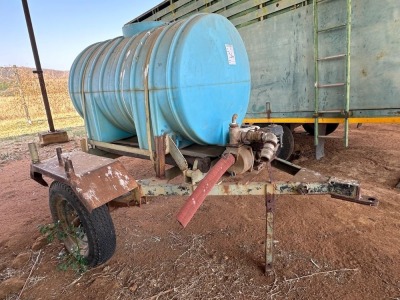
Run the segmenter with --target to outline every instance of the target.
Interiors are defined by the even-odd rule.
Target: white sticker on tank
[[[226,51],[227,53],[228,61],[229,65],[236,65],[236,60],[235,56],[234,49],[233,45],[227,44],[225,44]]]

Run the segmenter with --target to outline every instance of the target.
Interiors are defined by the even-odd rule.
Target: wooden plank
[[[67,132],[63,130],[58,130],[54,132],[46,132],[38,133],[39,139],[39,145],[41,146],[50,145],[48,144],[63,143],[68,142],[69,140]]]

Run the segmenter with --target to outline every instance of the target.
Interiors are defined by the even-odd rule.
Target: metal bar
[[[304,1],[292,0],[280,0],[278,7],[276,2],[268,3],[272,1],[262,1],[262,7],[257,10],[251,11],[251,9],[255,7],[254,2],[248,1],[249,4],[247,9],[239,5],[233,8],[237,10],[234,15],[230,9],[225,10],[230,13],[229,17],[225,13],[220,13],[225,16],[237,27],[242,25],[247,24],[251,21],[260,20],[261,18],[264,20],[272,17],[278,13],[278,12],[290,9],[295,9],[299,7],[304,5]],[[239,17],[235,16],[244,12],[245,14]],[[246,9],[248,11],[246,14]]]
[[[296,175],[301,169],[302,171],[302,167],[299,166],[285,160],[279,158],[275,158],[271,163],[273,167],[292,175]]]
[[[63,166],[64,164],[64,162],[62,156],[62,149],[61,147],[57,147],[56,150],[57,157],[59,166]]]
[[[151,49],[147,54],[145,64],[145,69],[143,70],[144,80],[143,79],[144,85],[145,106],[146,124],[146,132],[150,159],[154,165],[155,161],[154,155],[153,151],[152,142],[153,137],[151,125],[150,101],[149,86],[149,74],[150,70],[149,68],[154,46],[159,36],[164,29],[163,27],[162,27],[155,30],[149,37],[146,42],[150,41],[149,49]]]
[[[319,43],[318,38],[318,18],[317,1],[315,0],[313,2],[313,24],[314,34],[313,32],[314,40],[314,66],[315,74],[314,105],[314,111],[315,115],[314,124],[314,145],[318,147],[318,136],[319,132],[318,131],[318,127],[319,119],[318,121],[319,99],[319,91],[318,87],[319,77],[319,71],[317,59],[319,57],[318,44]]]
[[[44,79],[40,61],[37,47],[34,33],[31,19],[28,5],[27,0],[22,0],[23,9],[28,30],[30,41],[35,62],[36,67],[36,71],[34,71],[38,76],[41,91],[46,114],[50,132],[55,132],[55,130],[51,112]]]
[[[129,153],[137,154],[145,156],[150,157],[150,151],[148,150],[131,147],[120,145],[109,143],[96,141],[94,140],[89,140],[88,143],[94,146],[103,147],[101,148],[110,149],[126,152]]]
[[[279,123],[314,123],[315,117],[303,117],[303,118],[284,117],[282,118],[270,118],[272,119],[264,118],[248,118],[244,119],[243,123],[253,124],[256,123],[264,123],[268,124]],[[400,123],[400,117],[394,117],[349,117],[349,124],[366,123]],[[319,123],[344,123],[343,118],[337,117],[319,117]],[[353,115],[358,111],[358,112],[363,110],[352,109]]]
[[[80,140],[80,146],[82,151],[87,153],[89,151],[87,138],[83,138],[81,139]]]
[[[326,132],[326,128],[327,124],[321,123],[319,123],[318,126],[318,144],[316,147],[316,159],[318,160],[322,158],[325,154],[324,150],[325,144],[325,140],[320,138],[321,134],[323,136],[325,136]]]
[[[323,29],[319,30],[318,29],[318,33],[326,32],[329,31],[341,29],[346,27],[346,24],[342,24],[340,25],[339,25]]]
[[[321,110],[319,111],[320,115],[322,113],[343,113],[343,110],[342,109],[338,110],[334,110],[335,109],[331,110]]]
[[[319,195],[330,194],[355,199],[360,197],[360,186],[357,181],[337,179],[333,177],[329,178],[321,177],[319,180],[315,179],[311,181],[276,182],[273,184],[262,182],[253,182],[248,184],[232,183],[222,183],[213,186],[208,194],[211,196],[227,196],[225,195],[240,196],[248,195],[255,196],[265,196],[266,189],[273,189],[275,195]],[[149,180],[139,180],[137,181],[141,188],[142,196],[148,197],[157,196],[188,196],[199,186],[194,186],[190,184],[171,184],[164,181],[148,179]]]
[[[323,61],[336,59],[346,57],[347,54],[337,54],[339,55],[334,55],[320,58],[316,59],[319,61]]]
[[[184,171],[188,169],[188,164],[185,158],[174,142],[169,135],[167,137],[169,152],[172,157],[181,171]]]
[[[347,50],[346,73],[346,104],[345,109],[346,113],[345,120],[345,124],[344,143],[345,147],[348,147],[349,143],[349,124],[348,113],[350,109],[350,92],[351,74],[350,70],[351,66],[351,35],[352,23],[351,19],[352,9],[352,4],[351,0],[347,0]]]
[[[295,9],[299,7],[307,5],[305,1],[297,0],[280,0],[278,6],[276,5],[276,1],[266,0],[258,0],[254,1],[246,0],[222,0],[212,1],[208,0],[203,2],[199,1],[186,1],[178,1],[161,10],[157,11],[151,10],[132,20],[127,23],[133,23],[143,21],[147,21],[160,20],[168,22],[175,21],[189,16],[197,12],[218,13],[228,18],[236,26],[240,26],[254,20],[260,21],[273,16],[278,12],[287,9]],[[205,7],[204,5],[208,3],[212,5]],[[240,2],[236,5],[232,5],[238,2]],[[259,8],[256,10],[252,10],[255,8]],[[271,5],[267,3],[272,2]]]
[[[342,137],[340,136],[332,136],[328,135],[330,136],[324,135],[319,135],[319,138],[328,139],[342,139]]]
[[[347,84],[345,83],[334,83],[330,84],[317,84],[317,88],[328,88],[337,87],[344,86]]]
[[[266,188],[266,226],[265,249],[265,274],[267,275],[273,268],[273,252],[274,230],[274,216],[275,206],[276,200],[274,192],[273,185],[267,185]]]
[[[32,164],[36,164],[40,162],[40,161],[39,157],[36,143],[32,142],[28,144],[28,146],[31,158]]]

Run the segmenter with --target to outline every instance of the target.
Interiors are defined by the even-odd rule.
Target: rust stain
[[[229,195],[230,191],[230,189],[229,185],[223,185],[224,194],[227,195]]]
[[[362,76],[366,77],[368,75],[367,71],[363,68],[361,71]]]

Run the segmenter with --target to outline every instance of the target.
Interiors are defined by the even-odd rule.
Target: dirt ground
[[[176,214],[186,199],[181,197],[158,197],[139,207],[121,208],[111,211],[117,234],[117,247],[115,255],[105,264],[81,274],[75,272],[57,270],[64,247],[58,242],[45,244],[37,227],[51,222],[48,204],[48,189],[29,179],[29,162],[26,146],[31,137],[0,141],[0,299],[17,299],[21,292],[20,299],[262,299],[400,299],[400,190],[394,188],[400,178],[400,125],[369,125],[365,124],[359,130],[352,126],[349,149],[343,149],[342,140],[327,140],[326,157],[317,162],[314,158],[312,138],[301,130],[295,132],[296,146],[299,156],[295,163],[327,175],[357,180],[361,182],[364,194],[380,199],[379,207],[370,207],[333,199],[328,196],[278,196],[275,218],[275,262],[274,273],[263,276],[265,207],[263,197],[208,197],[205,202],[186,229],[182,229],[175,219]],[[153,173],[149,162],[128,158],[120,158],[135,178],[151,177]],[[54,155],[56,145],[41,149],[42,158]],[[79,142],[73,141],[62,145],[65,151],[77,149]],[[274,170],[276,180],[291,180],[289,175]],[[267,175],[264,170],[255,180],[264,181]],[[333,134],[340,136],[344,131],[340,128]]]

